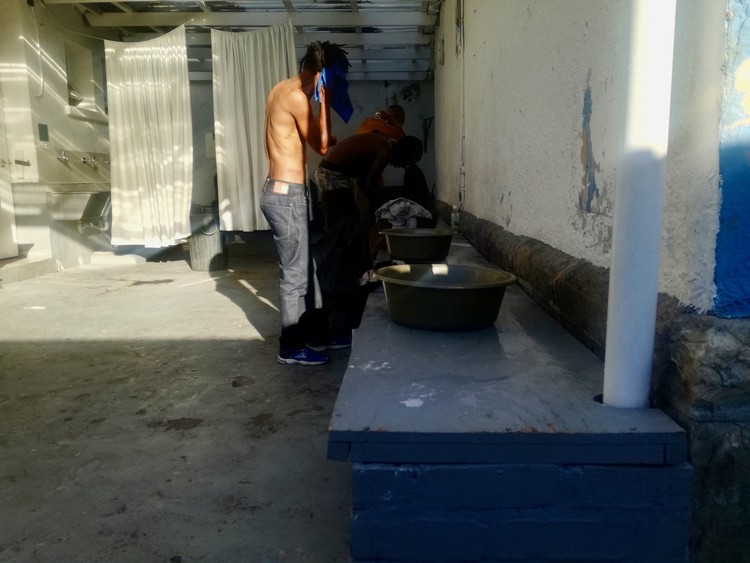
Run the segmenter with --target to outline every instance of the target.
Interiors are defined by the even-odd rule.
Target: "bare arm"
[[[391,151],[390,142],[384,142],[381,146],[375,153],[369,167],[363,171],[359,179],[361,188],[365,194],[369,195],[375,191],[379,185],[384,170],[390,161]]]
[[[269,166],[269,177],[295,183],[305,183],[306,145],[310,144],[316,152],[327,151],[330,144],[328,132],[329,128],[328,105],[323,98],[321,115],[316,117],[313,113],[311,105],[307,95],[300,86],[299,77],[294,77],[277,84],[269,94],[266,105],[265,144]],[[321,132],[321,123],[325,124]]]
[[[314,150],[318,153],[324,156],[327,154],[330,143],[330,102],[326,94],[324,85],[322,85],[320,95],[320,108],[318,118],[316,119],[311,105],[309,101],[301,91],[295,93],[295,97],[292,104],[291,112],[296,122],[300,137]]]

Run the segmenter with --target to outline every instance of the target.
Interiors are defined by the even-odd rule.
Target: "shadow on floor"
[[[0,561],[188,561],[347,562],[350,495],[349,465],[326,460],[327,427],[349,354],[337,351],[329,365],[316,367],[282,366],[274,362],[278,332],[277,294],[278,270],[269,236],[231,253],[228,271],[195,272],[181,259],[102,267],[86,266],[5,286],[0,292],[0,307],[11,330],[0,341]]]

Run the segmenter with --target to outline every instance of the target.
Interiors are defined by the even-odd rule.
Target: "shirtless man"
[[[322,84],[318,93],[320,100],[319,116],[315,116],[310,102],[324,67],[342,59],[348,69],[345,53],[335,44],[315,42],[310,45],[300,63],[300,71],[298,75],[279,82],[271,91],[266,101],[265,145],[269,168],[260,201],[261,210],[271,227],[281,267],[280,280],[280,310],[282,326],[277,361],[283,364],[319,365],[328,362],[328,356],[307,347],[308,319],[314,318],[313,310],[321,308],[322,301],[309,251],[309,196],[306,184],[306,145],[325,156],[333,139],[330,133],[330,101]]]

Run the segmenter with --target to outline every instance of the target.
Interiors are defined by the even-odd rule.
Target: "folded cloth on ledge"
[[[384,204],[376,210],[375,215],[378,220],[383,219],[389,221],[393,227],[399,227],[416,228],[417,222],[417,218],[432,218],[432,214],[419,204],[411,200],[404,198],[396,198]]]
[[[331,96],[330,107],[335,110],[345,123],[348,123],[353,113],[353,106],[348,93],[348,82],[346,78],[347,68],[343,65],[339,63],[334,63],[322,69],[314,94],[315,101],[320,101],[319,91],[321,83],[325,85],[327,92]]]

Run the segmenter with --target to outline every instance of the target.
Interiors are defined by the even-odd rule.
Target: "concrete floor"
[[[231,244],[228,271],[193,272],[184,256],[153,258],[148,262],[89,265],[1,286],[0,299],[4,330],[0,340],[0,561],[326,562],[347,561],[350,506],[350,472],[348,464],[326,460],[327,426],[350,352],[333,352],[331,364],[319,367],[281,366],[275,362],[279,324],[277,304],[278,266],[268,232],[251,234],[243,244]]]

